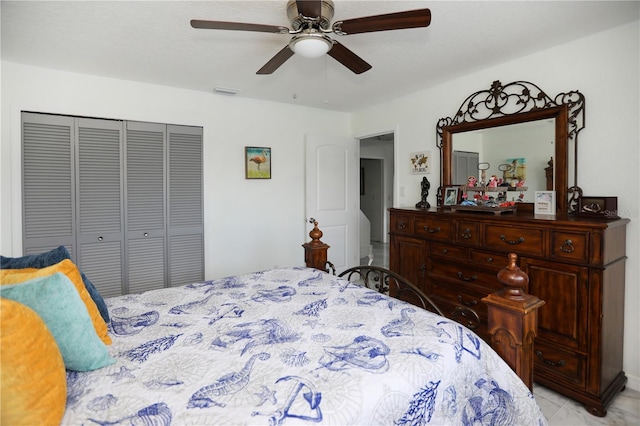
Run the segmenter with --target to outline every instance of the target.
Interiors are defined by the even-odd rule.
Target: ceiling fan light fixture
[[[289,46],[294,53],[303,57],[310,58],[317,58],[323,56],[331,49],[333,42],[328,36],[318,33],[306,33],[293,37]]]

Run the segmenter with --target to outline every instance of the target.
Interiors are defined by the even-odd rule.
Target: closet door
[[[200,281],[204,280],[203,215],[203,165],[202,142],[202,128],[198,127],[177,126],[167,125],[169,154],[168,181],[168,256],[169,280],[171,287]]]
[[[77,199],[77,216],[78,264],[84,273],[89,277],[103,297],[110,297],[125,293],[124,282],[124,221],[122,149],[123,143],[123,123],[119,121],[78,118],[76,130],[77,137],[76,166],[78,184]]]
[[[74,118],[70,117],[30,113],[22,113],[22,184],[23,250],[24,254],[35,254],[47,251],[60,245],[64,245],[73,257],[75,249],[75,239],[74,224],[76,219],[75,208],[74,152],[73,148],[74,132]]]
[[[126,175],[126,250],[128,293],[138,293],[167,286],[166,245],[166,186],[165,179],[166,149],[166,125],[154,123],[126,122],[126,157],[125,161]]]

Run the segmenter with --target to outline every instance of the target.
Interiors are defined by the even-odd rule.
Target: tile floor
[[[534,395],[550,426],[615,425],[625,426],[640,425],[640,391],[627,388],[617,396],[609,407],[605,417],[597,417],[590,414],[584,409],[583,405],[542,386],[534,383]],[[388,244],[372,242],[374,257],[372,265],[389,268]],[[361,260],[366,264],[369,259],[365,258]]]

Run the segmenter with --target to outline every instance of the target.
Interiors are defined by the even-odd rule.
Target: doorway
[[[360,209],[370,222],[370,239],[372,244],[388,243],[389,221],[388,209],[393,206],[394,170],[394,133],[383,134],[360,139],[360,160],[361,174]]]

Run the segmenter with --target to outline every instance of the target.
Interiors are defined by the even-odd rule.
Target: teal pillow
[[[74,285],[63,273],[56,273],[50,276],[34,279],[13,285],[5,285],[0,288],[0,296],[23,304],[34,310],[43,320],[55,339],[62,356],[66,369],[78,371],[89,371],[113,364],[115,360],[109,355],[106,345],[102,342],[96,333],[89,314]]]

